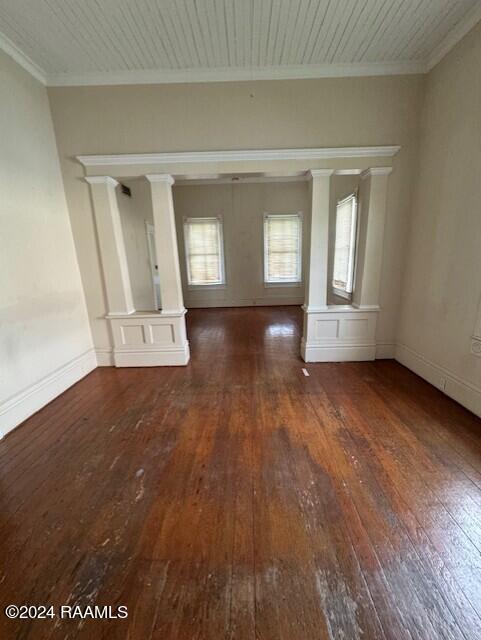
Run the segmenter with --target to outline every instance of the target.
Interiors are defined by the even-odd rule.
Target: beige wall
[[[150,186],[146,180],[125,180],[123,183],[131,189],[131,197],[122,194],[120,185],[116,188],[117,198],[122,225],[122,229],[126,251],[134,305],[137,310],[151,310],[155,309],[153,286],[146,230],[146,222],[153,225],[153,215]]]
[[[378,327],[378,340],[393,343],[399,307],[399,296],[413,176],[416,170],[418,113],[421,105],[424,78],[420,76],[389,77],[167,85],[50,88],[49,94],[67,195],[96,347],[110,347],[110,336],[103,316],[106,309],[88,186],[82,181],[83,169],[73,158],[77,154],[118,153],[192,150],[343,146],[400,144],[403,148],[394,160],[394,171],[390,179],[381,294],[382,310]]]
[[[184,299],[187,307],[262,305],[277,304],[304,304],[304,285],[264,286],[263,275],[263,213],[303,213],[303,247],[308,247],[310,207],[307,181],[294,182],[280,182],[184,186],[174,187],[174,204],[176,217]],[[187,284],[183,224],[184,218],[217,216],[222,219],[223,227],[226,284],[224,288],[207,289],[203,287],[189,288]],[[303,283],[305,277],[307,252],[303,250]]]
[[[5,414],[5,402],[28,390],[51,374],[92,348],[91,337],[61,176],[46,90],[10,58],[0,51],[0,133],[2,160],[0,164],[0,355],[0,436],[13,426],[14,416],[24,415],[21,403]],[[40,391],[31,396],[33,411]]]
[[[477,386],[481,394],[481,359],[470,353],[470,338],[473,333],[481,294],[481,24],[477,25],[427,77],[425,100],[421,116],[421,137],[418,167],[419,175],[415,192],[409,247],[407,255],[398,337],[400,342],[428,361],[444,368],[467,383]]]

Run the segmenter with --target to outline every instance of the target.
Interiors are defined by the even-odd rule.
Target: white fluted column
[[[308,269],[306,282],[305,311],[325,309],[327,305],[328,244],[329,234],[329,215],[330,181],[333,173],[333,169],[310,170],[311,216],[311,232],[310,239]]]
[[[392,167],[378,167],[366,170],[361,176],[359,195],[359,221],[360,225],[359,234],[358,254],[356,264],[356,275],[353,296],[353,306],[363,309],[379,309],[379,299],[383,250],[383,243],[387,201],[388,178],[392,171]]]
[[[115,190],[119,182],[108,176],[85,177],[90,186],[100,249],[100,254],[105,283],[109,315],[125,315],[135,312],[120,216]]]
[[[327,285],[328,263],[330,183],[333,169],[317,169],[310,171],[311,216],[309,254],[306,278],[305,303],[303,307],[304,313],[304,324],[303,337],[301,343],[301,356],[308,362],[308,345],[315,338],[312,334],[314,325],[310,319],[311,315],[327,309]]]
[[[146,179],[150,182],[152,199],[154,226],[154,232],[161,293],[162,313],[166,314],[185,312],[184,307],[178,250],[175,219],[172,192],[172,187],[174,180],[171,175],[161,174],[147,175]]]
[[[154,227],[154,231],[161,296],[161,313],[147,314],[142,320],[144,341],[147,345],[138,357],[125,350],[121,355],[124,362],[130,362],[134,367],[139,362],[148,366],[163,365],[186,365],[191,357],[187,337],[180,269],[172,191],[174,180],[169,174],[146,175],[151,187]]]

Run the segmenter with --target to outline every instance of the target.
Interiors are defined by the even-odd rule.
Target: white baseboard
[[[172,347],[157,349],[140,349],[136,350],[116,349],[113,355],[115,367],[144,367],[167,366],[184,366],[188,364],[190,357],[189,345],[187,341],[186,345],[172,348]]]
[[[301,356],[305,362],[332,362],[355,361],[365,361],[374,360],[376,355],[376,346],[363,344],[338,344],[330,346],[328,345],[320,345],[313,343],[306,343],[303,339],[301,342]]]
[[[99,349],[95,349],[95,352],[97,360],[97,366],[102,367],[114,366],[114,362],[113,351],[112,349],[104,348]]]
[[[95,351],[90,349],[67,363],[27,388],[11,397],[0,405],[0,438],[4,437],[6,434],[70,387],[97,367],[97,361]]]
[[[461,378],[449,370],[429,360],[409,347],[398,343],[395,352],[395,359],[466,408],[481,418],[481,388]]]
[[[376,345],[376,356],[375,354],[376,359],[395,359],[395,351],[396,347],[395,343],[389,343],[377,342]]]

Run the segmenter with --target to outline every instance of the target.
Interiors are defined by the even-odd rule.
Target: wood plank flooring
[[[472,640],[481,639],[481,421],[394,361],[304,365],[298,356],[302,316],[296,307],[193,310],[187,316],[193,361],[185,368],[97,369],[0,442],[0,638],[114,640]],[[58,605],[65,604],[127,606],[127,620],[8,620],[2,610],[9,604]]]

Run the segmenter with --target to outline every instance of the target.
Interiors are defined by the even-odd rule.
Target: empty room
[[[0,0],[0,639],[5,640],[481,640],[481,2],[475,0]]]

